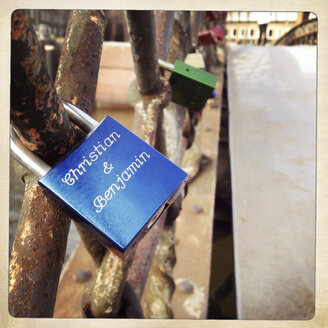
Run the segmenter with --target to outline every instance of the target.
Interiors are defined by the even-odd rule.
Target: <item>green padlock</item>
[[[214,75],[200,69],[198,69],[181,61],[177,60],[174,65],[165,62],[159,59],[159,66],[172,72],[169,80],[172,87],[172,97],[171,101],[188,108],[190,110],[200,112],[208,99],[213,97],[214,88],[215,88],[218,78]]]

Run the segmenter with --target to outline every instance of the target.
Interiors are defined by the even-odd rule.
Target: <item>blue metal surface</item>
[[[100,124],[74,151],[56,166],[45,176],[39,180],[40,184],[53,193],[75,213],[74,219],[81,224],[104,244],[109,247],[114,247],[124,254],[147,232],[150,225],[156,221],[157,217],[176,197],[187,181],[187,174],[161,154],[112,118],[108,116]]]

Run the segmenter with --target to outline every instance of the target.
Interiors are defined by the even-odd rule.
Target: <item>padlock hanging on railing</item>
[[[219,41],[216,36],[213,30],[211,29],[209,30],[202,31],[198,33],[198,41],[200,45],[206,46],[214,44],[217,44]]]
[[[187,64],[177,59],[174,65],[159,59],[158,62],[160,67],[173,73],[171,74],[169,79],[172,89],[172,96],[171,101],[188,108],[190,110],[200,112],[203,108],[209,98],[213,98],[216,94],[214,90],[218,79],[217,76]]]
[[[85,139],[74,148],[71,153],[52,168],[31,152],[22,144],[12,127],[11,132],[10,149],[12,155],[39,178],[39,184],[46,188],[56,201],[69,215],[103,244],[115,250],[118,255],[125,255],[136,245],[183,189],[187,182],[187,174],[164,156],[109,116],[99,123],[73,105],[63,101],[64,107],[69,113],[70,119],[88,134]]]
[[[213,25],[212,24],[211,29],[213,32],[215,36],[218,40],[222,40],[224,38],[225,32],[224,26],[221,26]]]

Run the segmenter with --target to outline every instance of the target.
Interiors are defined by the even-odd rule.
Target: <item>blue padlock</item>
[[[53,194],[60,203],[66,205],[62,207],[81,225],[107,247],[113,248],[121,254],[127,254],[142,238],[183,189],[187,182],[188,175],[177,166],[111,117],[107,116],[96,128],[92,129],[95,121],[89,117],[84,122],[84,130],[91,130],[84,140],[74,148],[72,152],[55,166],[51,168],[23,146],[13,130],[11,141],[11,152],[23,165],[33,157],[33,163],[38,168],[34,171],[32,165],[25,165],[41,177],[39,183]],[[71,120],[78,124],[82,115],[85,119],[86,114],[71,104],[64,102],[64,106],[69,112]]]

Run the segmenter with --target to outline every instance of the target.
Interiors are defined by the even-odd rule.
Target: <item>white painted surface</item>
[[[315,234],[315,177],[316,135],[316,46],[271,47],[241,46],[234,45],[228,48],[228,91],[230,118],[230,141],[233,205],[233,217],[238,319],[308,319],[314,315]]]

